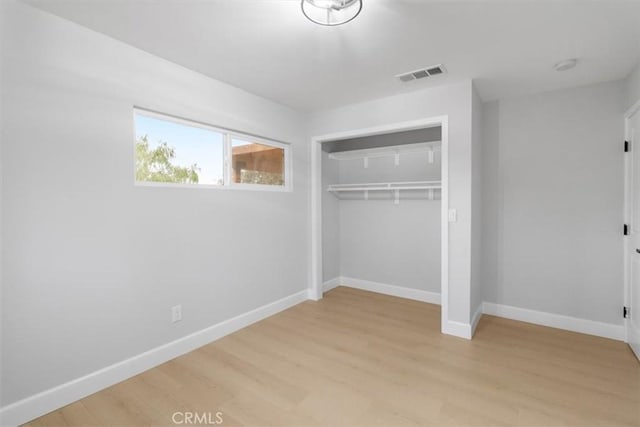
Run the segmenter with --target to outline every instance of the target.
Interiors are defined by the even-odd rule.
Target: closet
[[[418,299],[433,300],[429,295],[440,294],[441,244],[441,127],[429,128],[322,143],[322,233],[323,281],[329,288],[339,284],[380,291],[406,289],[410,295],[418,295]]]

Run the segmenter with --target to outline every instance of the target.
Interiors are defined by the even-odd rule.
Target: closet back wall
[[[401,198],[397,206],[392,199],[376,200],[372,194],[369,200],[340,200],[339,205],[339,241],[340,275],[344,277],[433,292],[440,293],[441,245],[440,200],[429,201],[424,197],[414,199]],[[430,180],[441,180],[440,152],[436,150],[434,163],[429,165],[427,153],[404,153],[400,155],[399,166],[395,166],[393,156],[368,159],[368,168],[363,167],[363,159],[339,160],[339,183],[344,184]],[[435,196],[439,200],[439,191]]]

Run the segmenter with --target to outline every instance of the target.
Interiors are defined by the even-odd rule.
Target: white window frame
[[[134,186],[146,187],[189,188],[232,190],[269,191],[284,192],[291,192],[293,188],[293,182],[291,148],[291,144],[207,124],[145,109],[138,107],[133,107],[133,127],[134,131],[133,144],[133,171]],[[135,119],[137,115],[163,120],[186,126],[198,128],[223,134],[223,185],[209,184],[173,183],[142,181],[136,180],[136,137],[137,133]],[[283,149],[284,154],[283,185],[252,184],[234,183],[231,178],[232,168],[232,139],[237,139]]]

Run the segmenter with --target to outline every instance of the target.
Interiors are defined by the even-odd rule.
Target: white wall
[[[474,86],[472,101],[472,201],[471,236],[472,243],[471,254],[471,287],[470,291],[471,295],[471,315],[478,313],[481,308],[483,300],[482,281],[482,271],[483,267],[482,260],[483,243],[484,233],[482,227],[482,207],[483,203],[482,182],[482,154],[483,150],[482,139],[482,102]]]
[[[621,82],[614,82],[529,96],[486,104],[484,110],[484,140],[483,221],[485,234],[484,257],[484,299],[490,302],[618,325],[622,323],[620,312],[623,301],[621,226],[623,199],[623,157],[622,150],[624,101]]]
[[[394,204],[391,193],[370,193],[370,200],[364,201],[362,193],[352,195],[356,200],[347,199],[339,201],[340,227],[340,266],[341,276],[402,287],[440,293],[441,277],[441,204],[439,200],[426,200],[426,190],[421,193],[407,192],[398,205]],[[363,168],[363,159],[340,160],[340,183],[349,184],[373,182],[390,182],[440,180],[441,174],[440,152],[435,152],[434,163],[429,164],[427,153],[401,153],[397,167],[392,156],[369,159],[368,168]]]
[[[640,101],[640,64],[639,62],[632,71],[627,77],[625,81],[625,110],[631,108],[636,102]]]
[[[341,232],[340,221],[339,202],[337,198],[325,190],[329,184],[337,184],[340,180],[340,172],[338,160],[330,159],[328,153],[322,152],[322,233],[323,251],[322,255],[323,263],[323,283],[340,277],[340,230]]]
[[[308,149],[303,116],[287,108],[216,81],[20,3],[3,0],[2,96],[3,100],[2,177],[3,298],[2,303],[2,406],[74,379],[306,288],[308,277]],[[294,192],[271,192],[133,187],[133,132],[132,109],[134,105],[293,143]],[[170,306],[182,303],[184,321],[170,324]]]
[[[434,150],[434,163],[428,163],[428,153],[399,153],[399,165],[395,166],[395,160],[393,156],[377,157],[368,158],[368,167],[364,169],[364,163],[363,159],[347,159],[339,161],[340,175],[340,183],[347,184],[382,182],[418,181],[425,180],[440,180],[441,176],[441,152],[438,150]],[[411,196],[411,191],[406,195]],[[361,198],[362,194],[356,194]],[[388,192],[383,195],[388,196]]]
[[[444,115],[449,116],[449,166],[450,206],[458,209],[458,222],[450,225],[449,244],[449,320],[469,325],[470,319],[471,208],[471,106],[472,86],[470,80],[458,84],[437,87],[400,95],[388,97],[316,113],[311,116],[310,129],[311,135],[323,135],[336,132],[349,131],[389,124]]]
[[[4,204],[3,189],[3,163],[4,129],[3,125],[4,121],[4,117],[3,112],[5,108],[5,102],[3,78],[3,71],[4,69],[2,60],[3,58],[1,52],[4,52],[4,34],[1,29],[7,26],[7,22],[6,3],[0,1],[0,348],[3,341],[3,317],[1,313],[3,305],[3,281],[4,271],[3,267],[4,257],[3,245],[4,239],[3,229],[2,225],[3,221]],[[0,408],[4,399],[4,394],[1,377],[0,378]],[[2,351],[0,349],[0,376],[2,375],[3,357]]]

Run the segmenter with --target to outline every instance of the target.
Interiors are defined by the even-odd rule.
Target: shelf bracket
[[[395,152],[395,166],[399,166],[400,162],[400,154],[397,152]]]
[[[368,168],[369,166],[369,159],[368,157],[364,157],[364,168]]]
[[[433,189],[429,189],[428,192],[428,199],[430,200],[434,200],[434,191]]]
[[[428,161],[430,164],[434,163],[434,150],[430,147],[429,146],[428,153]]]
[[[399,203],[399,194],[400,192],[397,188],[395,191],[395,197],[394,204],[398,205]]]
[[[364,192],[364,200],[369,200],[369,192],[370,191],[366,190]]]

